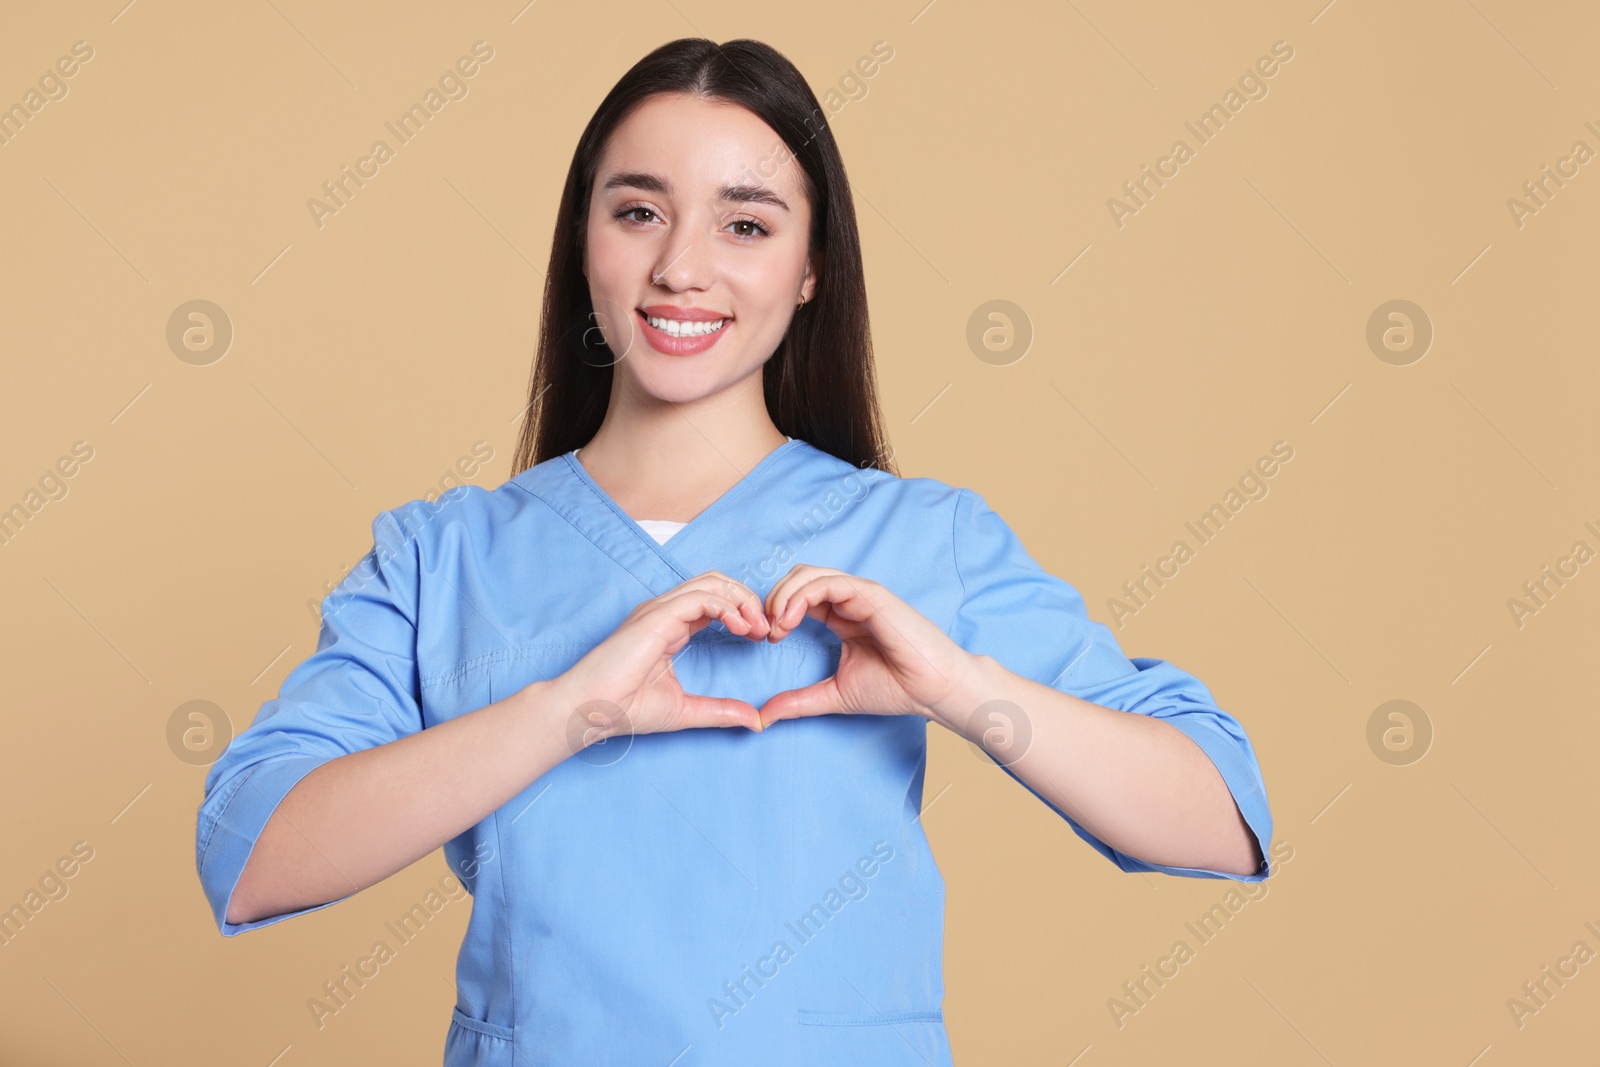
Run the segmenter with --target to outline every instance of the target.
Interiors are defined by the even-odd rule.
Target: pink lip
[[[689,321],[714,321],[732,316],[707,309],[695,307],[680,307],[672,305],[651,305],[640,308],[646,314],[657,317]]]
[[[697,308],[680,308],[662,305],[654,305],[636,311],[643,335],[652,348],[664,354],[673,355],[693,355],[708,350],[731,328],[733,321],[731,317]],[[647,320],[646,313],[653,316],[690,321],[714,321],[726,318],[727,322],[718,330],[706,335],[683,337],[676,337],[654,327]]]

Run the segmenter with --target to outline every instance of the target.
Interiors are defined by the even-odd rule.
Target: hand
[[[779,642],[808,615],[824,623],[841,641],[840,661],[835,676],[806,687],[776,694],[759,709],[762,728],[782,719],[829,713],[916,714],[938,721],[948,718],[946,706],[963,700],[979,670],[979,658],[965,651],[928,619],[878,583],[835,570],[800,563],[775,585],[766,598],[766,610],[772,626],[767,641]]]
[[[572,709],[570,736],[580,748],[619,734],[644,734],[693,728],[743,725],[758,732],[764,726],[753,705],[736,699],[710,697],[684,692],[673,670],[673,658],[695,634],[715,620],[721,620],[731,633],[759,641],[771,631],[760,600],[751,589],[720,572],[710,570],[636,606],[615,631],[551,684],[558,696],[558,706]]]

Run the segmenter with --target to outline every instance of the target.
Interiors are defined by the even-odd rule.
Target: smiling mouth
[[[717,332],[732,320],[727,318],[710,321],[682,320],[665,318],[649,315],[640,311],[641,317],[652,327],[670,336],[677,337],[692,337],[705,336]]]

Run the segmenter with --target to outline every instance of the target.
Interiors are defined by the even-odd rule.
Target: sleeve
[[[404,534],[391,511],[383,511],[372,523],[373,547],[322,603],[320,634],[316,650],[289,673],[275,698],[264,702],[251,726],[236,737],[208,771],[196,826],[196,862],[201,883],[221,934],[230,936],[335,904],[348,896],[238,925],[225,920],[229,901],[261,831],[284,797],[311,770],[339,756],[399,739],[422,728],[416,655],[416,617],[419,569],[416,540]]]
[[[1043,570],[1027,553],[1010,527],[973,490],[961,489],[955,509],[953,547],[964,597],[950,628],[950,637],[969,652],[990,656],[1014,673],[1096,704],[1118,710],[1159,717],[1192,738],[1218,768],[1261,849],[1263,863],[1251,876],[1198,868],[1173,867],[1145,862],[1108,846],[1051,803],[997,759],[997,764],[1067,822],[1074,831],[1124,871],[1260,882],[1270,875],[1271,814],[1258,761],[1245,731],[1235,718],[1218,707],[1206,687],[1195,677],[1169,662],[1153,658],[1126,658],[1109,628],[1088,618],[1083,599],[1073,586]]]

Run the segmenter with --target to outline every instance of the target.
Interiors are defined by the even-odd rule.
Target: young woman
[[[492,491],[470,486],[380,513],[370,554],[324,602],[320,643],[210,770],[196,831],[199,873],[221,931],[230,936],[329,906],[440,848],[475,900],[460,958],[446,1064],[950,1064],[941,970],[944,888],[920,822],[928,722],[966,736],[1123,870],[1254,881],[1267,877],[1272,816],[1247,734],[1197,679],[1161,659],[1127,659],[1072,586],[1042,570],[978,493],[892,472],[876,410],[862,263],[846,172],[816,99],[791,63],[760,42],[681,39],[650,53],[614,86],[580,138],[559,209],[527,419],[512,478]],[[433,892],[405,918],[422,923],[446,902]]]

